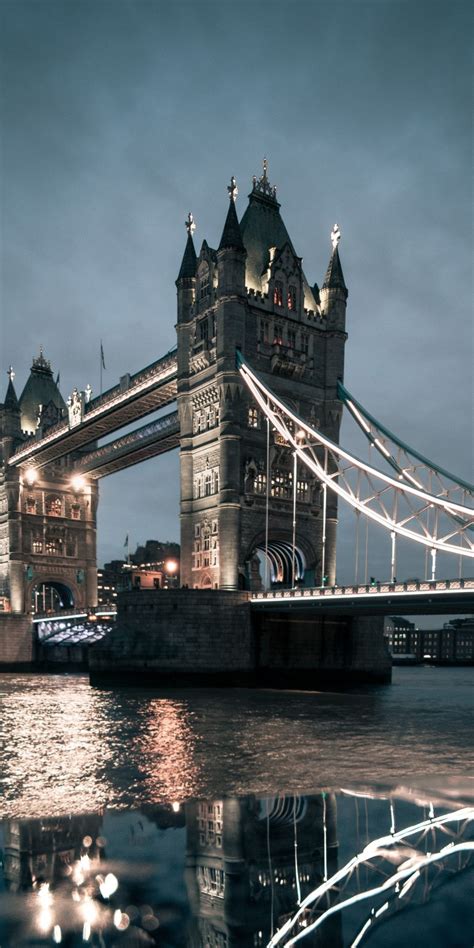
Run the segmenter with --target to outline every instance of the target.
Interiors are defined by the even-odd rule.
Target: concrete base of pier
[[[5,613],[0,615],[0,670],[27,670],[32,666],[33,658],[33,642],[32,619],[31,615]]]
[[[391,682],[391,659],[383,641],[383,618],[309,616],[295,617],[282,609],[280,613],[252,610],[248,592],[212,590],[177,590],[132,591],[119,596],[117,624],[104,640],[90,649],[89,659],[91,682],[124,681],[137,685],[148,683],[170,687],[188,685],[289,687],[311,689],[341,684],[349,686],[363,682]]]

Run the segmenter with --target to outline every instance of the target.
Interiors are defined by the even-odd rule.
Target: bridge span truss
[[[460,481],[438,468],[437,492],[432,492],[407,469],[397,468],[397,476],[389,475],[354,456],[339,445],[334,443],[292,410],[277,396],[237,351],[237,362],[240,373],[267,421],[293,449],[294,465],[293,482],[297,482],[297,463],[308,467],[318,478],[322,495],[323,526],[322,573],[324,577],[326,500],[329,489],[353,509],[357,515],[378,524],[387,531],[391,539],[391,579],[395,578],[396,562],[396,538],[403,537],[426,548],[431,556],[431,579],[436,579],[436,556],[439,551],[463,558],[474,558],[474,509],[458,499],[459,490],[463,490],[463,500],[474,495],[474,487]],[[440,479],[442,474],[451,478],[452,490],[448,491]],[[380,442],[384,454],[389,454],[388,449]],[[358,550],[356,546],[356,576]],[[296,511],[293,524],[296,530]],[[379,440],[373,432],[371,436]]]

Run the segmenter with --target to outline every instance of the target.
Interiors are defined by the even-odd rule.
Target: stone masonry
[[[212,249],[204,239],[198,258],[193,243],[194,220],[188,216],[188,239],[178,278],[178,402],[181,436],[181,581],[189,587],[231,589],[256,587],[263,579],[255,555],[264,548],[267,482],[267,424],[236,369],[236,349],[240,350],[267,383],[291,408],[338,442],[342,408],[337,396],[337,379],[343,379],[347,291],[338,252],[338,230],[333,235],[333,250],[322,288],[309,284],[281,216],[275,188],[269,184],[265,162],[263,176],[254,180],[248,206],[239,224],[235,207],[236,187],[234,178],[229,187],[230,204],[218,250]],[[293,453],[273,430],[270,437],[269,542],[276,555],[272,579],[287,584],[291,579],[285,552],[280,566],[278,557],[292,541]],[[300,557],[299,578],[313,585],[321,582],[322,491],[317,479],[301,466],[297,476],[297,545]],[[335,581],[337,504],[334,495],[328,498],[325,570],[328,585]]]

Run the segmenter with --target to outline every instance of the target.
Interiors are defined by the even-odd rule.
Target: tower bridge
[[[0,409],[0,606],[7,615],[25,616],[35,609],[39,591],[49,588],[52,608],[86,609],[96,604],[96,525],[99,479],[177,447],[180,452],[181,583],[191,589],[249,591],[270,605],[272,587],[293,587],[295,603],[299,588],[333,587],[336,580],[336,529],[339,503],[348,503],[355,512],[357,525],[370,521],[385,530],[392,549],[390,581],[395,581],[397,538],[402,536],[426,549],[426,577],[436,580],[436,554],[441,550],[462,560],[474,557],[472,487],[434,464],[387,431],[343,386],[347,291],[339,253],[340,231],[336,224],[331,235],[332,251],[321,287],[308,279],[284,223],[265,161],[262,176],[255,178],[240,222],[236,211],[237,186],[233,177],[228,188],[229,206],[216,250],[204,239],[197,254],[194,242],[195,222],[190,213],[186,222],[187,240],[177,279],[177,347],[145,368],[122,377],[116,385],[94,399],[90,387],[75,389],[65,403],[44,353],[35,359],[23,392],[17,397],[12,369],[4,402]],[[363,430],[389,472],[356,459],[338,443],[344,405]],[[119,430],[167,406],[173,410],[122,436]],[[355,589],[361,581],[363,551],[358,532],[355,543]]]

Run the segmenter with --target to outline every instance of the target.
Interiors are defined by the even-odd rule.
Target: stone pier
[[[31,614],[21,615],[10,614],[0,614],[0,671],[17,670],[30,670],[33,660],[33,630]]]
[[[249,592],[179,589],[170,590],[130,591],[119,596],[117,624],[104,640],[91,648],[89,656],[91,682],[96,684],[120,680],[135,684],[152,683],[169,687],[186,685],[245,686],[316,688],[338,684],[348,686],[362,682],[391,682],[391,660],[383,641],[383,619],[371,617],[366,619],[334,616],[298,617],[252,610]]]

